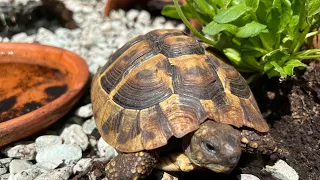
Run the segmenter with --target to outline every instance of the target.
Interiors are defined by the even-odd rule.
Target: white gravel
[[[73,164],[80,160],[82,156],[82,151],[80,147],[75,145],[67,144],[54,144],[40,149],[41,150],[37,152],[36,160],[38,164],[46,168],[50,169],[54,169],[56,168],[63,163],[68,165],[69,164]]]
[[[36,151],[39,151],[40,149],[45,147],[49,145],[58,144],[62,144],[62,138],[60,136],[50,135],[43,135],[45,136],[40,136],[35,140],[36,146]]]
[[[87,148],[89,144],[88,138],[86,134],[84,132],[81,126],[77,124],[73,124],[65,128],[64,129],[60,135],[64,142],[64,144],[70,144],[79,146],[82,150],[83,151],[85,151]]]
[[[295,170],[291,167],[284,161],[283,160],[279,160],[272,166],[268,166],[268,165],[263,169],[267,172],[271,173],[271,175],[280,180],[298,180],[299,178],[299,176]]]
[[[23,159],[29,160],[33,160],[35,157],[36,152],[35,143],[33,142],[20,142],[12,145],[10,145],[1,150],[1,152],[7,156],[7,157]]]
[[[92,116],[93,115],[92,108],[92,104],[90,103],[88,104],[83,106],[79,108],[75,111],[75,115],[82,118],[88,118]]]

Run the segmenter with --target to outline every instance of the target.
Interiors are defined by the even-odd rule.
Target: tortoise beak
[[[233,167],[224,166],[220,165],[214,164],[208,164],[210,165],[206,165],[206,169],[207,168],[217,173],[223,173],[228,174],[235,168]]]

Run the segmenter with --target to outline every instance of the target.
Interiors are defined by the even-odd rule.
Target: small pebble
[[[65,180],[69,179],[70,175],[71,177],[72,171],[72,166],[65,166],[67,167],[63,167],[58,169],[52,170],[48,172],[42,174],[35,178],[34,180]]]
[[[4,159],[0,159],[0,164],[4,165],[5,167],[9,167],[9,163],[14,159],[12,158],[2,158]]]
[[[31,168],[27,169],[24,170],[11,176],[12,177],[14,177],[11,179],[18,180],[33,180],[40,175],[44,173],[48,172],[48,170],[46,170],[37,166],[32,166]]]
[[[101,137],[98,142],[98,145],[97,145],[99,153],[99,156],[102,157],[107,158],[105,159],[109,160],[114,157],[118,154],[116,150],[111,146],[105,142],[102,138],[103,137]]]
[[[92,159],[90,158],[83,158],[82,160],[81,158],[73,168],[73,173],[76,174],[74,173],[79,172],[87,170],[92,164]]]
[[[37,153],[36,160],[38,164],[49,169],[53,169],[57,168],[60,164],[64,163],[67,164],[71,164],[77,162],[82,156],[82,151],[80,147],[75,145],[67,144],[53,144],[55,145],[50,145],[46,147],[39,149],[41,150]]]
[[[136,24],[137,23],[139,23],[145,25],[149,25],[151,21],[151,16],[149,12],[145,10],[141,10],[137,18]]]
[[[2,153],[6,155],[7,157],[16,158],[24,159],[29,160],[33,160],[35,157],[36,152],[35,143],[33,142],[18,142],[11,146],[8,146],[2,150]]]
[[[10,173],[5,174],[1,175],[0,176],[0,180],[8,180],[10,176]]]
[[[35,36],[33,35],[34,36],[29,36],[24,32],[20,32],[22,33],[15,34],[13,37],[12,35],[11,42],[24,42],[31,43],[35,41]]]
[[[76,124],[73,124],[65,128],[64,129],[60,135],[64,142],[64,144],[71,144],[79,146],[83,151],[86,150],[89,144],[88,138],[86,134],[84,132],[81,126]]]
[[[39,151],[40,149],[49,145],[56,144],[62,144],[62,138],[60,136],[50,135],[43,135],[45,136],[40,136],[35,140],[36,146],[36,150]]]
[[[83,106],[82,106],[75,111],[75,115],[82,118],[88,118],[92,116],[93,114],[92,108],[92,104],[91,103]]]
[[[22,171],[26,169],[28,169],[32,167],[33,165],[32,163],[26,160],[22,160],[14,159],[16,160],[12,160],[9,165],[9,168],[10,174],[14,174],[13,175]]]
[[[280,159],[272,166],[267,165],[263,170],[265,170],[267,172],[271,173],[272,176],[279,179],[280,180],[298,180],[299,178],[299,176],[297,172],[284,161]]]
[[[238,177],[239,180],[261,180],[259,178],[251,174],[240,174]]]
[[[137,18],[139,14],[139,11],[135,9],[131,9],[127,12],[126,17],[127,19],[131,21],[134,21],[136,17]]]
[[[46,29],[41,27],[38,31],[37,35],[36,36],[36,42],[40,42],[38,43],[54,46],[59,47],[63,47],[63,46],[66,42],[63,41],[58,38],[57,37],[54,33],[49,30]]]
[[[94,119],[95,118],[92,118],[87,120],[83,123],[82,128],[84,133],[88,135],[89,135],[94,131],[92,130],[96,129],[96,125]]]

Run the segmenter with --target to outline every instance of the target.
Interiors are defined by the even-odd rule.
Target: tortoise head
[[[198,130],[188,136],[184,137],[183,142],[183,147],[185,150],[185,154],[190,158],[191,162],[201,167],[207,168],[215,172],[222,173],[229,173],[237,165],[241,155],[241,135],[239,131],[235,129],[230,125],[218,123],[208,120],[201,124]]]

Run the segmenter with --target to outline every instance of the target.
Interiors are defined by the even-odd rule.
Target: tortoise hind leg
[[[106,169],[106,176],[108,180],[129,180],[133,179],[135,180],[144,178],[150,174],[155,166],[158,160],[158,154],[155,152],[150,152],[145,151],[141,152],[124,154],[120,154],[114,158],[107,164]]]
[[[242,130],[241,134],[242,136],[241,143],[242,141],[242,148],[244,152],[254,153],[258,153],[270,155],[276,155],[280,157],[280,158],[285,157],[289,154],[288,153],[285,149],[281,149],[269,133],[264,135],[260,135],[253,131],[246,130]]]

